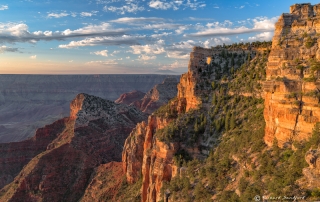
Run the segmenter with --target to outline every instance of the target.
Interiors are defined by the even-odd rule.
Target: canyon
[[[2,167],[10,170],[4,170],[16,174],[15,180],[1,190],[0,197],[2,201],[11,200],[16,201],[22,199],[29,201],[41,200],[50,201],[78,201],[85,191],[95,167],[113,161],[121,161],[121,156],[122,146],[127,135],[137,123],[147,119],[145,115],[134,107],[118,104],[98,97],[85,94],[78,94],[70,104],[70,116],[44,128],[37,131],[37,135],[32,139],[26,141],[33,141],[33,144],[28,144],[28,142],[4,144],[2,152],[5,156],[1,155]],[[9,177],[7,173],[1,173],[1,179],[6,183],[15,176],[13,175]],[[25,160],[29,160],[19,173],[14,173],[18,170],[17,163],[22,169],[22,164],[27,162]],[[17,168],[11,171],[9,166]],[[17,151],[14,153],[9,150]],[[26,153],[30,149],[30,153]],[[11,155],[15,155],[14,159]]]
[[[114,102],[119,103],[121,103],[135,106],[143,112],[147,114],[151,114],[157,109],[163,105],[164,105],[171,99],[176,96],[177,92],[177,85],[178,83],[176,78],[174,77],[166,77],[162,83],[156,85],[149,91],[145,94],[143,94],[139,91],[135,91],[123,94]]]
[[[168,76],[164,75],[0,75],[0,142],[16,142],[31,138],[35,133],[36,129],[44,126],[64,117],[68,116],[69,110],[69,104],[74,97],[80,93],[86,93],[110,100],[115,100],[123,93],[129,92],[135,90],[144,92],[148,92],[155,85],[160,83]],[[172,77],[179,78],[179,76],[170,75]]]
[[[257,42],[226,45],[210,48],[194,47],[190,55],[188,71],[181,76],[178,84],[174,77],[168,78],[156,85],[149,92],[132,88],[125,93],[112,98],[115,102],[84,93],[77,94],[71,103],[69,116],[38,129],[34,137],[21,142],[0,144],[0,169],[4,171],[0,173],[0,201],[18,201],[22,199],[29,201],[138,201],[146,202],[175,201],[253,201],[255,196],[263,196],[270,197],[284,194],[288,196],[307,196],[309,201],[319,199],[319,178],[320,110],[319,84],[320,58],[318,33],[320,5],[296,4],[290,7],[290,13],[282,14],[275,26],[275,33],[272,42]]]

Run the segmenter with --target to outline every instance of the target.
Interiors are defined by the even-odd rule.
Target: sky
[[[213,46],[238,42],[267,41],[272,39],[274,28],[274,24],[282,13],[288,13],[290,5],[297,3],[306,3],[287,0],[249,0],[245,1],[239,0],[14,0],[0,0],[0,74],[144,74],[155,73],[161,70],[170,70],[180,74],[187,71],[190,52],[195,45],[209,48]],[[317,4],[317,1],[308,1],[312,4]]]

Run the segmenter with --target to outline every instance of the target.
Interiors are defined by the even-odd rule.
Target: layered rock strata
[[[169,100],[176,96],[177,94],[177,85],[178,83],[175,77],[170,77],[168,78],[167,78],[160,84],[155,85],[150,91],[146,93],[144,97],[140,100],[130,103],[135,106],[145,113],[150,114],[163,105],[167,104]]]
[[[11,142],[19,142],[27,139],[33,136],[37,128],[40,128],[64,117],[68,116],[69,112],[69,105],[72,99],[79,93],[86,93],[110,100],[115,100],[123,93],[136,90],[143,92],[149,91],[153,86],[162,82],[168,75],[150,75],[146,74],[124,75],[119,75],[113,74],[111,75],[0,75],[0,143]],[[179,78],[179,76],[172,75],[172,77]]]
[[[268,60],[266,74],[267,80],[264,84],[265,98],[265,106],[264,115],[266,124],[264,141],[271,146],[275,138],[280,146],[288,145],[295,141],[302,141],[308,139],[316,122],[320,121],[319,95],[320,85],[318,72],[320,69],[319,63],[320,55],[320,46],[319,39],[320,25],[319,4],[314,6],[310,4],[295,4],[290,7],[290,13],[282,14],[275,26],[275,31],[272,43],[272,48]]]
[[[65,129],[66,125],[66,119],[61,119],[51,124],[37,130],[35,136],[27,140],[21,142],[5,143],[0,144],[0,189],[7,184],[13,181],[14,178],[29,161],[40,153],[45,151],[50,143],[56,138],[58,137],[61,132]]]
[[[125,104],[129,105],[134,102],[142,99],[145,95],[146,94],[140,91],[132,91],[132,92],[121,94],[119,98],[116,101],[115,99],[115,103],[121,104]]]
[[[174,119],[154,114],[150,115],[147,122],[139,123],[126,140],[122,155],[123,167],[128,182],[133,183],[142,178],[142,201],[160,201],[164,198],[161,195],[161,189],[165,181],[170,181],[174,176],[179,174],[181,169],[175,164],[173,159],[175,154],[181,149],[187,150],[193,156],[192,152],[198,155],[198,148],[187,147],[182,142],[164,142],[159,140],[156,136],[157,131],[166,127]],[[188,68],[188,72],[182,75],[178,87],[177,97],[168,103],[167,107],[174,110],[178,113],[183,113],[190,110],[199,108],[203,102],[201,97],[211,91],[211,83],[202,88],[198,87],[204,82],[204,78],[208,80],[214,80],[217,75],[215,74],[208,78],[202,74],[209,69],[212,62],[218,62],[220,53],[225,50],[223,48],[215,50],[195,47],[190,55],[190,59]],[[242,53],[245,51],[236,50],[233,52]],[[211,60],[212,56],[216,58]]]
[[[0,196],[0,201],[18,201],[22,199],[25,201],[78,201],[83,195],[88,185],[94,183],[89,181],[94,173],[94,169],[105,163],[112,161],[121,161],[121,153],[123,144],[125,139],[137,123],[146,119],[145,115],[140,111],[133,107],[119,104],[96,97],[85,94],[80,94],[70,103],[70,116],[66,121],[66,125],[63,131],[59,133],[55,139],[48,145],[46,151],[39,154],[30,161],[15,178],[13,182],[1,189]]]

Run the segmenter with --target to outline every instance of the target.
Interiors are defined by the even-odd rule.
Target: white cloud
[[[273,32],[265,32],[258,34],[252,37],[249,37],[248,40],[251,41],[269,41],[271,40],[273,36]]]
[[[169,3],[158,0],[151,0],[153,1],[149,2],[149,7],[157,9],[166,10],[172,8],[175,10],[178,10],[179,9],[176,5],[174,1],[168,2]],[[180,0],[179,2],[181,2]]]
[[[141,39],[145,38],[145,36],[134,36],[124,35],[120,37],[97,37],[87,38],[83,40],[77,41],[72,41],[68,44],[59,45],[59,48],[74,48],[88,46],[93,46],[102,45],[106,46],[111,45],[134,45],[139,44],[138,40]]]
[[[156,34],[152,34],[151,37],[154,38],[159,38],[165,36],[171,35],[173,33],[171,32],[167,33],[169,32],[163,32],[165,33]]]
[[[164,47],[163,46],[164,42],[163,40],[159,40],[156,44],[138,45],[129,46],[133,49],[132,50],[131,52],[134,54],[147,54],[151,55],[164,53],[165,51]]]
[[[163,18],[151,17],[140,17],[136,18],[130,17],[122,17],[124,18],[120,18],[115,20],[111,20],[110,22],[119,23],[130,24],[134,23],[151,22],[155,22],[164,21],[164,19]]]
[[[0,5],[0,10],[6,10],[10,8],[6,5]]]
[[[63,13],[48,13],[47,17],[50,18],[59,18],[69,16],[69,14],[65,12],[61,12]]]
[[[260,30],[258,29],[265,30],[269,30],[273,31],[274,30],[274,26],[278,19],[278,17],[269,18],[265,17],[258,17],[254,19],[253,20],[254,25],[253,29],[255,29]]]
[[[109,55],[114,56],[119,53],[121,52],[119,51],[114,51]]]
[[[232,40],[230,38],[226,37],[215,37],[213,38],[208,39],[204,42],[203,42],[201,46],[204,46],[206,48],[211,48],[209,47],[225,44],[231,44],[232,42]]]
[[[243,34],[247,33],[260,32],[273,31],[274,29],[274,25],[277,20],[277,17],[270,18],[264,17],[258,17],[256,18],[251,20],[253,24],[252,28],[247,27],[243,25],[238,27],[232,27],[230,26],[234,24],[233,23],[229,21],[225,21],[224,23],[214,22],[216,23],[208,23],[206,28],[199,27],[201,30],[198,32],[185,35],[185,36],[194,37],[208,37],[221,36],[232,35]]]
[[[175,30],[178,34],[183,32],[185,30],[189,29],[190,26],[188,25],[179,24],[167,23],[159,23],[155,24],[156,23],[152,24],[149,24],[142,27],[142,29],[160,30]]]
[[[241,9],[242,9],[246,6],[243,5],[238,8]]]
[[[130,56],[127,56],[126,59],[130,59]]]
[[[73,60],[70,60],[69,63],[73,63]]]
[[[197,10],[198,8],[202,8],[206,6],[207,5],[203,2],[199,2],[196,0],[177,0],[173,1],[159,0],[151,0],[149,3],[149,7],[156,9],[165,10],[171,9],[176,10],[180,9],[180,7],[186,8],[190,8],[193,10]]]
[[[36,59],[37,57],[37,55],[32,55],[34,56],[30,56],[30,59]]]
[[[158,69],[162,70],[170,70],[180,68],[187,68],[188,66],[188,61],[186,60],[177,60],[171,64],[162,66],[162,67]]]
[[[94,15],[97,15],[95,14],[99,12],[97,11],[94,11],[90,12],[82,12],[79,14],[83,17],[90,17]]]
[[[1,53],[10,52],[16,52],[19,50],[16,48],[12,48],[5,46],[0,46],[0,55]]]
[[[56,32],[48,31],[40,31],[30,32],[27,25],[22,23],[0,23],[0,43],[6,43],[25,42],[36,43],[37,41],[44,40],[48,41],[53,40],[62,40],[70,38],[87,37],[110,36],[120,36],[126,33],[119,29],[113,29],[109,23],[103,23],[96,25],[90,25],[74,30],[67,29],[63,31],[54,31]]]
[[[157,58],[156,56],[141,55],[140,55],[138,58],[140,58],[138,60],[146,61],[149,60],[153,60]]]
[[[171,58],[182,59],[188,59],[190,55],[190,52],[192,49],[196,44],[194,41],[190,40],[188,41],[181,42],[177,43],[174,43],[170,48],[169,46],[166,50],[167,57]]]
[[[91,53],[93,54],[102,56],[107,57],[108,57],[108,50],[101,50],[103,51],[98,51]]]
[[[86,63],[86,65],[115,65],[119,63],[115,60],[106,60],[104,61],[91,61]]]
[[[129,3],[125,5],[120,7],[110,6],[104,6],[103,9],[105,12],[111,11],[109,12],[115,12],[119,14],[123,14],[122,15],[126,13],[137,13],[139,11],[143,11],[144,9],[144,7],[137,4],[131,3]]]

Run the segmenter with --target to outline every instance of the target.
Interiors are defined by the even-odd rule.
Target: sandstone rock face
[[[175,176],[180,174],[180,172],[185,172],[185,169],[181,168],[174,164],[173,158],[179,149],[183,149],[193,156],[200,154],[197,148],[188,147],[182,143],[176,142],[161,142],[156,136],[157,131],[169,125],[172,119],[155,115],[158,113],[154,113],[148,117],[148,122],[143,122],[137,125],[130,135],[126,140],[122,155],[123,167],[128,182],[133,183],[137,181],[142,177],[142,201],[162,201],[161,191],[164,181],[170,181]],[[201,98],[211,90],[211,83],[206,83],[201,87],[204,82],[204,77],[208,80],[215,79],[216,74],[212,74],[212,78],[208,78],[203,73],[205,69],[212,68],[208,63],[217,62],[223,49],[219,49],[215,50],[195,47],[190,55],[190,59],[188,68],[188,72],[182,75],[179,82],[178,87],[177,97],[168,104],[167,108],[174,109],[179,113],[183,113],[198,108],[203,102]],[[149,97],[160,97],[157,92],[155,95],[153,90]],[[240,50],[233,51],[241,54],[245,51],[251,50]],[[213,60],[207,58],[215,57]]]
[[[181,106],[185,105],[185,110],[188,111],[191,109],[195,109],[196,108],[202,103],[200,98],[199,97],[199,93],[201,93],[196,90],[197,81],[202,78],[200,78],[198,69],[204,68],[206,63],[207,57],[212,55],[212,51],[210,49],[206,49],[198,47],[194,47],[192,52],[190,54],[190,58],[188,68],[188,72],[182,75],[180,79],[180,83],[178,85],[178,98]]]
[[[143,178],[142,183],[142,201],[158,201],[161,199],[160,190],[164,181],[171,181],[173,170],[177,170],[173,163],[173,157],[179,148],[179,143],[172,143],[168,144],[160,141],[154,136],[156,130],[163,128],[168,125],[168,120],[151,115],[148,119],[148,123],[143,122],[137,126],[126,140],[124,149],[122,154],[123,168],[127,178],[128,182],[132,183],[137,181],[141,177]]]
[[[294,141],[300,141],[308,139],[316,122],[320,121],[319,94],[318,70],[317,67],[320,56],[320,51],[318,42],[320,27],[320,23],[318,13],[319,5],[313,6],[309,4],[296,4],[290,7],[290,13],[281,15],[275,26],[275,33],[272,42],[272,49],[269,56],[266,74],[267,80],[264,84],[265,98],[265,106],[264,115],[266,123],[265,135],[264,140],[268,145],[272,145],[273,140],[277,138],[279,146],[283,146]]]
[[[145,95],[146,94],[140,91],[132,91],[132,92],[121,94],[119,98],[116,101],[115,99],[115,103],[121,104],[125,104],[129,105],[134,102],[142,99]]]
[[[135,106],[145,113],[150,114],[152,113],[161,106],[165,104],[171,99],[177,95],[177,85],[178,83],[175,77],[168,77],[160,84],[155,85],[150,91],[146,93],[146,94],[141,100],[130,103]]]
[[[319,187],[320,185],[319,176],[320,178],[320,151],[317,149],[312,149],[308,151],[305,156],[305,159],[309,165],[309,167],[303,169],[304,178],[300,179],[300,185],[301,185],[306,188],[310,189],[314,189]]]
[[[95,168],[99,167],[102,164],[113,161],[120,161],[122,148],[125,139],[138,122],[145,120],[146,116],[140,111],[133,107],[119,104],[97,97],[84,94],[79,94],[71,103],[70,118],[66,121],[66,125],[63,131],[56,135],[57,137],[47,146],[47,150],[39,154],[28,163],[17,176],[12,183],[4,187],[1,191],[0,200],[5,201],[9,200],[14,201],[18,201],[23,198],[26,201],[79,201],[85,192]]]
[[[153,86],[162,82],[168,75],[0,75],[0,143],[9,142],[18,142],[32,137],[35,133],[36,129],[44,126],[69,115],[69,105],[72,99],[79,93],[86,93],[110,100],[115,100],[123,93],[136,90],[143,92],[148,92]],[[173,76],[171,77],[179,78],[179,76]]]

